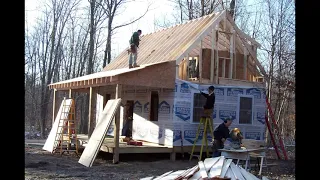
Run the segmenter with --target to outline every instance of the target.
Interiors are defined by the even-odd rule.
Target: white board
[[[229,169],[228,167],[226,174],[225,173],[225,177],[231,178],[231,180],[236,180],[237,179],[233,173],[230,166],[229,165]]]
[[[115,116],[116,112],[120,105],[121,101],[120,97],[119,99],[112,99],[108,101],[103,111],[100,115],[99,118],[98,123],[91,136],[86,147],[85,148],[78,162],[83,165],[89,167],[91,167],[100,149],[107,132],[108,129],[112,121],[112,120]]]
[[[199,161],[198,163],[199,167],[199,171],[202,179],[206,179],[208,177],[206,168],[205,167],[203,161]]]
[[[222,170],[220,176],[220,177],[224,178],[230,165],[232,161],[232,159],[225,159]]]
[[[220,159],[220,157],[217,157],[213,158],[207,158],[204,160],[204,164],[207,172],[208,171],[209,171],[214,164]]]
[[[183,173],[185,170],[180,170],[176,171],[172,173],[170,173],[170,174],[159,179],[160,180],[172,180],[179,176],[179,174]]]
[[[242,174],[239,166],[237,166],[232,162],[230,165],[232,171],[235,177],[240,180],[246,180],[246,177],[242,176],[244,175]]]
[[[65,102],[66,107],[63,107],[64,103],[64,101],[63,100],[61,104],[59,110],[57,114],[53,125],[46,141],[42,149],[48,151],[52,153],[55,148],[56,148],[57,144],[55,144],[55,142],[56,134],[62,132],[62,128],[63,124],[61,121],[59,125],[59,121],[62,117],[62,119],[66,119],[68,117],[68,113],[62,113],[62,109],[64,112],[68,112],[70,111],[70,107],[72,103],[73,100],[71,99],[66,99]],[[61,134],[58,134],[57,138],[60,139]],[[59,126],[61,127],[58,127]]]
[[[260,180],[258,178],[244,169],[242,167],[238,166],[238,168],[239,168],[241,173],[245,178],[247,180]]]
[[[209,175],[210,178],[212,178],[216,176],[220,176],[223,166],[224,160],[225,159],[224,156],[220,156],[220,158],[218,162],[214,164],[210,170]]]

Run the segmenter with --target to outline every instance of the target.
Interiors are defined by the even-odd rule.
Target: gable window
[[[253,114],[253,97],[244,96],[240,96],[239,103],[239,124],[252,124]]]
[[[152,91],[151,94],[150,109],[150,121],[158,121],[158,112],[159,100],[159,96],[158,91]]]
[[[193,106],[194,107],[193,110],[193,115],[192,122],[195,123],[199,123],[200,121],[201,116],[203,113],[203,105],[205,104],[206,100],[206,98],[202,95],[199,93],[194,93]]]
[[[199,69],[198,60],[195,58],[191,58],[193,59],[189,59],[189,64],[188,68],[189,67],[188,69],[189,73],[189,77],[187,78],[198,78],[199,76]]]

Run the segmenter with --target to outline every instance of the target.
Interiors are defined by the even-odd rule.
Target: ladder
[[[193,145],[190,157],[189,161],[190,160],[191,160],[193,156],[194,156],[198,157],[199,161],[201,161],[203,149],[203,146],[206,145],[206,154],[208,158],[209,156],[208,142],[207,137],[207,128],[208,126],[211,134],[212,140],[213,138],[213,121],[211,125],[212,118],[207,116],[202,116],[200,119],[200,123],[199,123],[195,139]],[[202,142],[200,152],[200,156],[194,155],[193,155],[195,148],[195,146],[197,142],[199,137],[200,129],[203,129]]]
[[[54,151],[55,152],[59,151],[61,156],[64,152],[70,153],[68,152],[75,152],[78,156],[78,142],[76,129],[75,112],[75,106],[74,101],[72,98],[71,105],[67,105],[66,102],[66,98],[64,97],[62,108],[59,120],[58,127],[58,131],[60,127],[61,128],[62,128],[61,132],[57,131],[55,138]]]
[[[278,159],[282,159],[280,155],[279,148],[279,144],[281,149],[281,150],[283,154],[285,160],[288,160],[287,154],[285,148],[284,149],[284,144],[280,135],[280,132],[277,124],[274,118],[274,115],[269,102],[268,97],[267,95],[266,98],[266,102],[268,110],[270,116],[272,121],[270,123],[268,117],[266,112],[266,114],[265,119],[270,136],[273,146],[275,149]],[[274,127],[276,132],[275,131],[275,135],[272,130],[274,129],[271,127]]]

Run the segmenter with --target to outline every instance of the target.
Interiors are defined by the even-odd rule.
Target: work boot
[[[130,64],[129,65],[129,69],[132,68],[134,67]]]
[[[139,65],[135,64],[133,65],[134,69],[136,67],[141,67]]]

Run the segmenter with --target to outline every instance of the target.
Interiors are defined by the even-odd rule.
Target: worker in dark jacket
[[[206,96],[206,102],[204,106],[203,105],[204,110],[204,114],[206,117],[210,117],[211,118],[213,113],[213,109],[214,107],[215,101],[214,86],[210,86],[208,89],[209,94],[207,94],[201,91],[200,92],[205,98]]]
[[[129,41],[130,45],[130,48],[129,53],[130,51],[129,60],[129,68],[139,67],[140,66],[136,64],[137,56],[137,49],[139,46],[139,40],[140,42],[139,36],[141,35],[142,31],[140,30],[136,31],[138,32],[134,32]]]
[[[224,143],[226,140],[226,139],[230,137],[230,132],[229,127],[232,123],[232,117],[229,117],[225,119],[224,122],[219,125],[214,131],[214,138],[212,150],[213,150],[213,157],[217,157],[221,156],[221,152],[217,150],[219,149],[223,149],[224,147]]]

